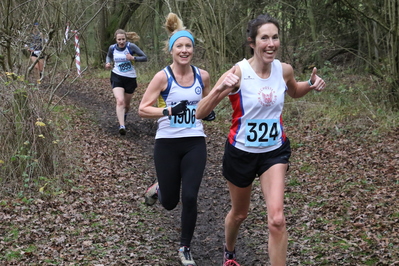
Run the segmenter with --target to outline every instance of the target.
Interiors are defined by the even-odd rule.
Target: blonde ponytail
[[[128,41],[133,42],[138,42],[140,40],[140,36],[135,32],[126,32],[126,37]]]
[[[169,38],[166,42],[165,40],[165,46],[163,50],[168,53],[169,53],[174,42],[170,43],[171,38],[176,32],[181,31],[185,31],[185,37],[189,37],[192,41],[194,45],[194,38],[189,30],[186,30],[186,28],[184,25],[182,20],[174,13],[169,13],[166,18],[166,20],[164,26],[167,31]]]
[[[167,17],[166,16],[166,21],[164,25],[167,31],[169,36],[176,31],[185,29],[184,25],[181,19],[174,13],[169,13]]]

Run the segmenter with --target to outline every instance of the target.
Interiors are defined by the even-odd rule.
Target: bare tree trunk
[[[311,31],[311,38],[314,43],[318,42],[317,37],[317,25],[315,17],[313,12],[313,8],[318,5],[317,4],[315,0],[307,0],[307,6],[306,11],[307,9],[307,14]],[[314,62],[317,66],[321,66],[323,63],[321,59],[319,50],[316,50],[316,52],[313,56]]]
[[[105,44],[109,37],[110,36],[107,36],[106,26],[107,22],[107,12],[105,8],[102,8],[99,18],[99,28],[98,33],[99,39],[101,44]],[[101,46],[102,49],[99,49],[99,53],[98,57],[100,60],[99,64],[100,63],[104,62],[106,60],[104,60],[106,56],[107,50],[107,46],[105,45],[106,46]],[[104,2],[108,0],[103,0],[100,4],[101,7],[104,6]]]
[[[160,51],[161,50],[160,46],[160,42],[159,38],[161,31],[161,27],[160,14],[162,14],[162,7],[163,1],[157,1],[156,4],[156,14],[154,22],[155,23],[154,27],[153,41],[154,50],[156,51]],[[154,53],[155,57],[155,62],[159,62],[159,53]]]

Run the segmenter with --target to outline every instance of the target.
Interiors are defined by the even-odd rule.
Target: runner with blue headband
[[[192,64],[194,52],[194,37],[184,26],[180,18],[175,13],[169,13],[165,23],[165,27],[170,37],[165,43],[164,51],[172,57],[172,63],[156,73],[146,89],[139,107],[139,115],[144,118],[150,118],[157,119],[158,124],[154,146],[154,160],[156,179],[148,188],[145,193],[145,203],[149,206],[159,203],[167,210],[174,210],[181,201],[181,222],[180,239],[177,253],[181,266],[196,266],[192,251],[191,242],[193,238],[198,215],[197,204],[198,196],[207,160],[207,153],[203,121],[213,121],[215,117],[213,110],[206,118],[196,120],[195,115],[197,103],[210,92],[210,76],[208,72]],[[202,249],[197,252],[197,257],[207,255]],[[152,227],[156,228],[156,224]]]
[[[191,33],[185,30],[181,30],[172,35],[169,40],[169,52],[171,51],[174,44],[177,39],[182,37],[186,37],[190,39],[192,42],[194,46],[195,44],[194,38]]]

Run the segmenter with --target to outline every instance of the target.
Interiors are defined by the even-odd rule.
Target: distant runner
[[[105,67],[110,70],[112,66],[111,62],[115,62],[111,74],[110,81],[113,89],[113,93],[116,100],[116,112],[119,125],[119,133],[122,135],[126,135],[126,129],[125,125],[127,113],[130,109],[130,103],[134,92],[137,87],[137,83],[136,79],[137,77],[135,68],[133,64],[135,62],[147,62],[147,55],[136,45],[127,41],[129,36],[133,37],[128,39],[139,39],[137,34],[133,32],[126,33],[123,29],[118,29],[115,33],[115,38],[117,43],[110,46],[107,54]]]

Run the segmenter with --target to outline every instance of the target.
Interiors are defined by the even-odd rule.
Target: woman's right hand
[[[218,89],[221,91],[234,88],[238,83],[239,83],[240,79],[236,74],[235,76],[236,69],[236,65],[234,65],[230,70],[225,73],[226,75],[221,84],[220,84]]]
[[[106,63],[105,66],[106,69],[110,69],[111,68],[111,64],[110,63]]]

